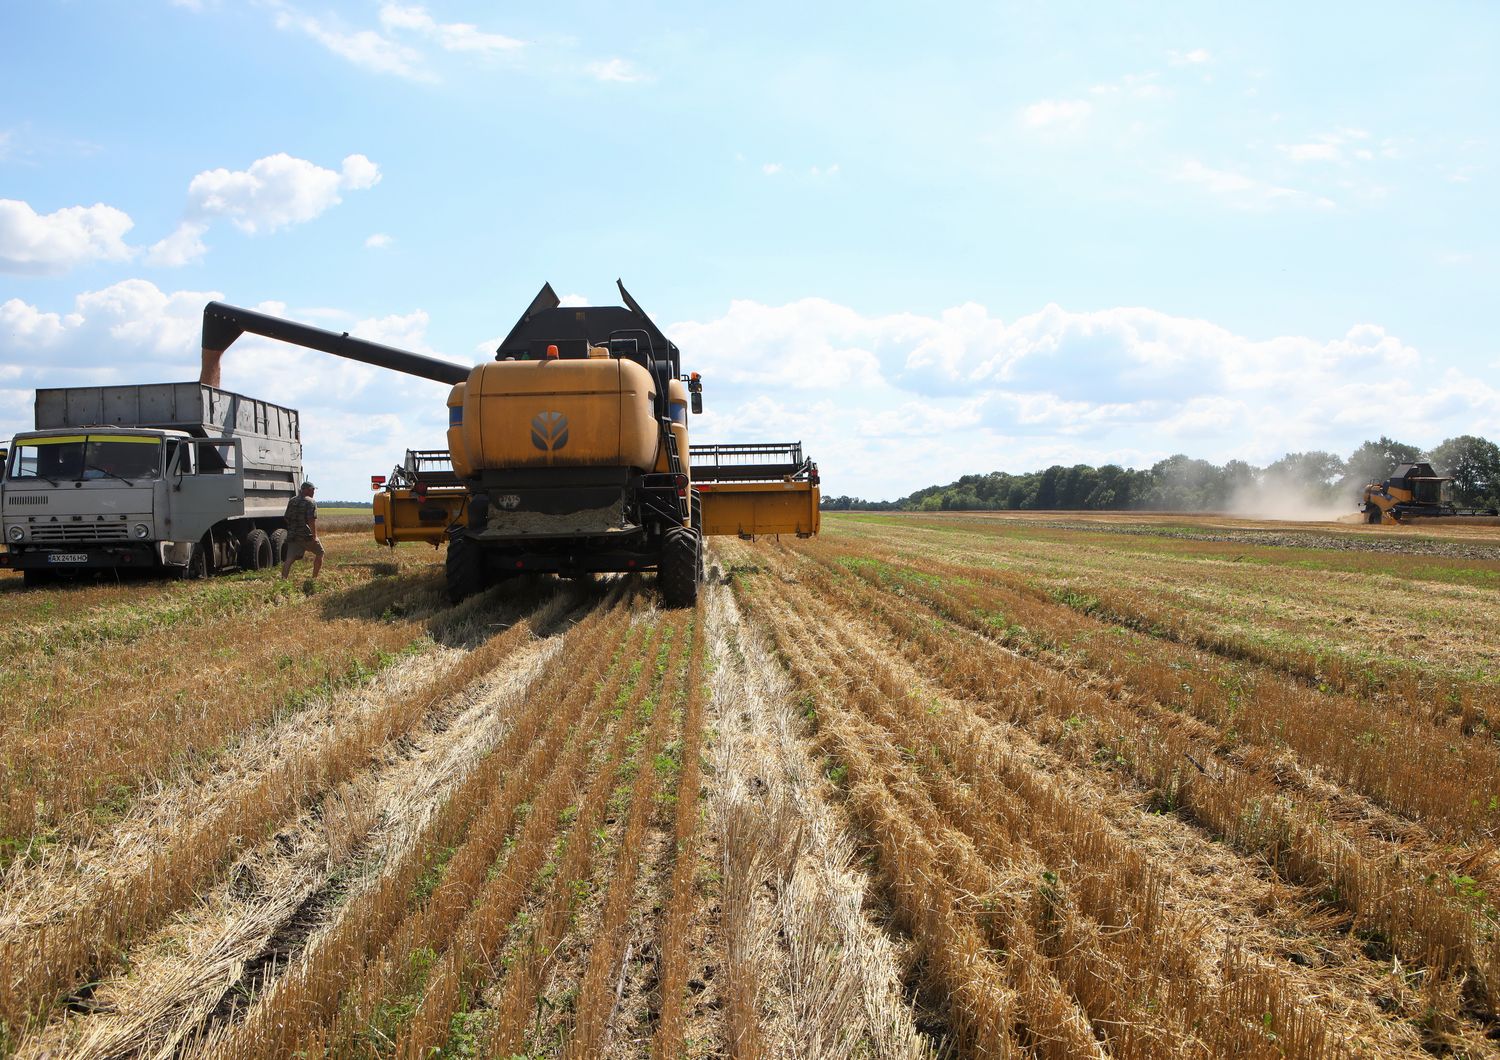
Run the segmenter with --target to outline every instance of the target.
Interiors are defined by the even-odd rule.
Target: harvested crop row
[[[1279,872],[1312,888],[1319,900],[1352,912],[1356,929],[1376,932],[1404,961],[1429,970],[1421,979],[1432,1020],[1446,1032],[1467,1033],[1453,984],[1467,978],[1468,1003],[1489,1007],[1498,967],[1494,941],[1480,910],[1459,894],[1409,866],[1398,854],[1340,833],[1315,805],[1304,808],[1279,798],[1275,787],[1221,759],[1212,746],[1195,740],[1176,715],[1164,712],[1145,719],[1128,707],[967,632],[949,627],[928,609],[905,598],[891,599],[837,577],[819,582],[818,567],[801,569],[846,613],[874,619],[891,629],[900,652],[920,671],[959,694],[974,697],[1002,720],[1017,724],[1086,761],[1102,754],[1136,777],[1158,806],[1176,808],[1246,851],[1268,857]],[[1211,783],[1183,771],[1195,761],[1213,778]]]
[[[277,590],[266,605],[216,619],[209,613],[141,637],[126,652],[92,641],[25,661],[25,667],[7,670],[6,699],[27,706],[0,719],[0,741],[7,749],[0,768],[0,835],[19,845],[39,830],[66,825],[69,832],[87,836],[108,820],[80,814],[104,804],[120,812],[136,794],[193,762],[191,755],[211,751],[254,727],[301,707],[314,692],[361,678],[425,636],[423,618],[437,611],[436,583],[429,577],[369,580],[365,572],[331,572],[327,592],[313,597]],[[402,591],[432,605],[384,622],[361,621],[370,597],[384,599],[391,590],[386,582],[399,582]],[[434,591],[417,592],[428,582]]]
[[[319,925],[331,922],[350,893],[358,893],[393,851],[405,850],[435,808],[504,735],[525,692],[541,678],[561,644],[561,636],[539,636],[507,657],[503,664],[424,719],[408,736],[381,749],[370,765],[239,858],[205,895],[128,951],[128,968],[91,991],[89,1014],[56,1019],[20,1056],[70,1055],[85,1060],[136,1054],[175,1054],[233,1011],[236,1000],[262,992],[299,954]],[[461,653],[438,650],[401,668],[384,687],[394,697],[419,688],[429,673],[458,661]],[[560,612],[574,603],[571,594],[560,594],[527,620],[540,630],[550,625],[547,611]]]
[[[1489,830],[1500,817],[1500,809],[1491,809],[1490,796],[1500,799],[1500,750],[1489,739],[1468,739],[1448,725],[1434,726],[1429,718],[1383,710],[1349,696],[1326,693],[1269,670],[1239,667],[1175,644],[1155,642],[1147,650],[1110,635],[1109,624],[1012,584],[1008,577],[973,567],[924,562],[905,567],[877,567],[822,544],[805,550],[830,569],[844,562],[873,586],[921,601],[946,618],[1051,665],[1080,666],[1173,710],[1185,711],[1218,729],[1226,747],[1241,743],[1294,750],[1300,760],[1321,770],[1331,781],[1367,794],[1388,808],[1466,839]]]
[[[664,631],[659,624],[647,628],[635,621],[630,632],[612,658],[607,679],[595,680],[581,726],[568,736],[565,746],[546,755],[545,778],[536,783],[521,826],[508,839],[509,848],[501,859],[483,865],[484,872],[474,874],[466,887],[471,896],[451,934],[451,945],[433,947],[437,962],[408,992],[415,1010],[389,1032],[397,1056],[425,1056],[448,1039],[452,1021],[483,979],[492,973],[493,955],[501,951],[528,894],[536,888],[538,879],[550,879],[554,861],[549,860],[562,834],[572,835],[577,823],[570,823],[566,810],[586,779],[597,747],[626,726],[611,707],[630,696],[640,677],[639,657],[655,650]],[[564,685],[563,694],[569,698],[579,698]]]
[[[682,678],[684,656],[697,650],[693,624],[685,615],[671,618],[666,639],[643,680],[615,701],[625,718],[598,759],[590,785],[578,802],[566,811],[573,819],[556,861],[557,871],[539,887],[527,923],[513,930],[495,967],[504,972],[481,993],[484,1007],[473,1010],[475,1028],[487,1025],[487,1055],[507,1056],[522,1048],[529,1054],[561,1051],[570,1028],[569,1021],[589,1000],[580,984],[595,953],[617,941],[605,937],[608,905],[619,905],[635,888],[620,883],[622,872],[633,873],[642,850],[628,839],[629,821],[647,810],[633,796],[655,775],[661,735],[671,724]],[[607,987],[606,1005],[618,995]]]
[[[1229,657],[1254,659],[1360,695],[1383,689],[1392,703],[1421,690],[1427,700],[1483,699],[1472,678],[1487,669],[1491,704],[1497,675],[1491,637],[1493,591],[1500,565],[1480,561],[1352,554],[1314,547],[1282,548],[1185,541],[1176,537],[1135,538],[1047,528],[1024,521],[898,521],[844,526],[851,549],[870,556],[940,557],[1006,571],[1046,593],[1139,601],[1143,619],[1180,612],[1187,618],[1183,634],[1207,649],[1219,645]]]
[[[689,969],[688,953],[690,927],[697,900],[696,882],[700,869],[700,807],[704,710],[704,633],[700,609],[687,679],[673,837],[672,866],[667,906],[660,925],[658,944],[660,959],[659,1005],[653,1052],[665,1060],[674,1060],[684,1054],[685,1008]]]
[[[616,983],[623,985],[627,920],[642,870],[641,860],[646,830],[662,808],[656,797],[664,779],[662,754],[681,715],[676,696],[681,685],[680,661],[685,647],[695,648],[701,640],[694,625],[680,616],[675,620],[673,652],[663,665],[659,695],[652,704],[649,725],[638,750],[640,762],[629,796],[629,807],[613,870],[610,874],[602,914],[593,934],[588,963],[579,988],[579,1001],[562,1055],[568,1058],[591,1058],[600,1054],[620,993]]]
[[[1275,577],[1233,562],[1182,564],[1153,567],[1121,565],[1118,552],[1095,557],[1096,549],[1068,551],[1068,566],[1043,574],[1007,550],[1001,557],[992,550],[1011,541],[993,538],[935,552],[912,552],[893,542],[867,541],[841,549],[848,561],[888,562],[942,577],[945,587],[1026,595],[1048,604],[1060,604],[1148,635],[1211,652],[1225,660],[1252,662],[1327,691],[1343,692],[1400,714],[1414,713],[1442,724],[1456,717],[1467,731],[1484,722],[1494,708],[1494,688],[1474,684],[1472,671],[1458,677],[1452,669],[1471,670],[1486,659],[1484,629],[1491,620],[1489,594],[1471,586],[1425,585],[1406,602],[1406,611],[1388,590],[1373,606],[1366,580],[1297,568],[1296,576]],[[1408,618],[1397,626],[1403,646],[1399,664],[1374,661],[1369,650],[1377,633],[1366,624],[1414,614],[1429,616],[1418,625]],[[1469,664],[1448,658],[1449,670],[1439,671],[1410,657],[1414,646],[1429,641],[1428,632],[1449,651],[1463,643]],[[1227,615],[1221,600],[1233,591],[1238,611]],[[1287,627],[1286,635],[1270,635],[1277,624]],[[1004,616],[991,609],[988,616],[1000,625]],[[1306,634],[1318,626],[1317,639],[1309,645]]]
[[[575,679],[594,680],[618,653],[626,622],[621,611],[598,608],[570,631],[548,669],[548,676],[530,689],[506,736],[472,769],[407,847],[392,857],[382,875],[346,905],[337,921],[313,939],[296,963],[277,978],[241,1021],[220,1027],[204,1052],[211,1057],[255,1057],[304,1050],[318,1051],[373,1029],[367,1020],[388,984],[408,972],[410,960],[399,960],[430,940],[421,929],[439,927],[442,914],[430,902],[443,882],[442,910],[464,907],[452,900],[460,888],[475,882],[447,876],[450,862],[470,840],[482,845],[501,842],[523,801],[545,775],[543,756],[571,733],[584,702],[569,707],[564,693]],[[346,1019],[340,1000],[350,987]],[[465,855],[461,866],[475,860]]]
[[[933,1044],[917,1031],[913,1008],[903,995],[904,956],[866,910],[868,876],[854,866],[855,851],[838,809],[827,799],[831,786],[802,747],[800,699],[752,614],[742,614],[728,588],[712,585],[706,606],[712,663],[712,778],[706,846],[717,853],[719,884],[705,934],[717,941],[700,958],[703,990],[694,1003],[694,1026],[700,1028],[692,1055],[874,1056],[915,1060],[931,1054]],[[678,1055],[665,1046],[656,1055]]]
[[[883,755],[886,775],[904,777],[891,791],[915,808],[906,791],[922,789],[931,800],[930,837],[945,826],[970,840],[948,857],[950,867],[976,855],[993,864],[1015,866],[1023,879],[1013,890],[1031,890],[1030,908],[1010,912],[994,899],[994,888],[980,895],[980,921],[995,946],[1004,948],[1023,999],[1023,1019],[1048,1018],[1051,1025],[1026,1027],[1044,1054],[1079,1056],[1101,1037],[1113,1056],[1252,1055],[1265,1046],[1268,1026],[1294,1056],[1332,1055],[1319,1014],[1308,1011],[1274,971],[1249,960],[1215,959],[1202,924],[1161,904],[1166,883],[1156,868],[1095,818],[1090,807],[1008,747],[1004,727],[978,720],[957,705],[919,693],[860,638],[847,636],[836,613],[793,591],[777,619],[777,639],[800,684],[831,691],[819,699],[819,737],[837,755]],[[1045,980],[1048,967],[1088,1018],[1083,1028],[1066,1018],[1066,1001]],[[1236,1003],[1247,996],[1260,1007],[1247,1009]]]
[[[518,624],[469,653],[461,664],[435,678],[413,696],[380,704],[378,709],[350,719],[339,719],[291,754],[248,776],[207,814],[162,839],[158,847],[81,894],[81,899],[54,911],[34,933],[8,934],[0,944],[0,1021],[16,1029],[43,1017],[55,998],[79,980],[109,968],[128,944],[196,896],[243,846],[361,768],[375,750],[408,731],[430,711],[490,669],[533,634],[529,627]]]

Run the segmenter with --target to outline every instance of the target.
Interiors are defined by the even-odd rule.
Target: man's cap
[[[314,489],[316,488],[311,481],[303,481],[301,484],[301,489]]]

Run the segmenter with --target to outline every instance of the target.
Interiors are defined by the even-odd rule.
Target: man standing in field
[[[317,509],[313,497],[316,487],[309,481],[303,481],[299,495],[289,501],[285,513],[287,532],[281,575],[283,581],[289,577],[293,563],[308,553],[313,555],[312,577],[316,579],[319,575],[324,554],[324,549],[317,535]]]

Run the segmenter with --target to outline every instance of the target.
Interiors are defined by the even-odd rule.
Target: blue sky
[[[804,438],[832,492],[887,498],[968,472],[1112,461],[1139,466],[1173,453],[1265,463],[1292,449],[1347,450],[1383,432],[1426,446],[1461,432],[1500,437],[1500,355],[1492,320],[1500,278],[1496,193],[1499,9],[1490,3],[1322,4],[662,5],[277,0],[29,0],[0,8],[0,432],[27,427],[35,386],[193,378],[201,303],[213,296],[472,363],[508,328],[543,281],[589,301],[609,301],[618,275],[708,380],[696,441]],[[407,447],[441,443],[442,388],[245,339],[225,359],[225,386],[303,409],[307,464],[327,496],[356,496]]]

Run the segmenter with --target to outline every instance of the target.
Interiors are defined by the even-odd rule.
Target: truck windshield
[[[115,478],[130,481],[159,478],[161,462],[161,439],[143,436],[91,434],[17,439],[11,455],[9,476],[12,480],[41,479],[56,482]]]

